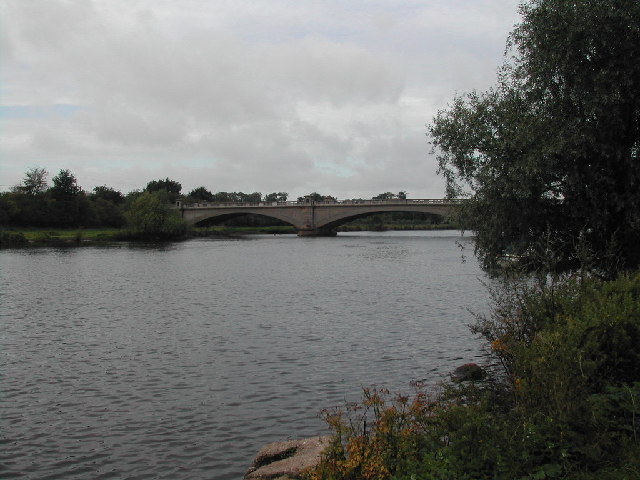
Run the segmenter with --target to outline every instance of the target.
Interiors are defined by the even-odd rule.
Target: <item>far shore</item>
[[[0,248],[8,248],[34,246],[82,246],[123,241],[153,241],[157,239],[137,235],[126,229],[108,228],[28,228],[14,227],[0,228]],[[169,240],[173,241],[202,237],[234,237],[259,234],[296,234],[295,228],[290,226],[234,227],[226,226],[193,227],[184,237]],[[457,229],[458,227],[452,224],[376,225],[346,224],[341,226],[336,230],[340,232],[410,230],[444,230]]]

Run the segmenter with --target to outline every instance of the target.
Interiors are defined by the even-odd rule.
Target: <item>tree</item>
[[[53,185],[49,190],[51,193],[53,198],[60,200],[68,200],[73,198],[82,192],[82,188],[77,185],[76,177],[67,169],[62,169],[56,176],[52,178]]]
[[[52,180],[53,184],[48,191],[52,200],[48,202],[46,212],[47,218],[46,223],[52,226],[65,227],[76,227],[96,224],[96,216],[91,203],[77,182],[75,175],[69,169],[62,169]]]
[[[385,192],[372,197],[373,200],[388,200],[398,198],[394,193],[390,192]]]
[[[313,192],[309,194],[301,197],[298,197],[297,201],[300,202],[310,201],[317,202],[323,201],[323,199],[327,197],[316,192]]]
[[[262,194],[259,192],[254,192],[249,194],[245,194],[239,191],[238,196],[239,197],[241,202],[254,203],[258,203],[262,201]]]
[[[175,238],[183,235],[186,231],[186,226],[184,221],[177,210],[172,208],[168,200],[169,193],[160,191],[158,192],[144,192],[136,196],[132,200],[125,213],[125,218],[130,229],[136,234],[144,237],[163,238]]]
[[[194,199],[194,200],[208,202],[214,200],[214,195],[207,189],[203,185],[189,192],[188,196]]]
[[[47,180],[48,174],[47,169],[35,167],[28,170],[25,174],[23,185],[18,189],[29,195],[36,195],[44,192],[48,186]]]
[[[105,185],[106,186],[98,186],[94,187],[93,192],[93,197],[96,199],[101,199],[112,203],[117,205],[123,203],[125,199],[124,195],[119,191]]]
[[[144,191],[153,193],[154,192],[165,192],[169,193],[167,201],[171,203],[175,202],[179,198],[182,187],[181,183],[167,178],[163,180],[156,180],[148,182],[148,183]]]
[[[599,0],[567,2],[559,0],[532,0],[521,5],[522,22],[513,30],[508,43],[509,55],[501,71],[497,86],[484,93],[472,93],[457,97],[447,109],[439,112],[428,129],[438,156],[439,172],[446,179],[448,197],[469,197],[461,210],[462,224],[476,232],[476,252],[485,268],[494,268],[507,253],[529,268],[565,270],[587,265],[605,276],[613,276],[616,271],[636,268],[640,262],[640,3],[635,0]]]
[[[213,195],[213,197],[212,201],[219,203],[237,202],[236,201],[238,200],[234,198],[232,193],[226,192],[218,192]]]
[[[145,191],[150,192],[164,191],[175,194],[180,194],[182,186],[179,182],[167,178],[163,180],[156,180],[148,182]]]
[[[4,227],[6,225],[11,225],[18,216],[20,209],[20,205],[19,200],[15,197],[24,196],[19,193],[13,192],[0,192],[0,227]]]
[[[263,201],[266,202],[286,202],[288,197],[288,193],[286,192],[275,192],[267,194],[266,194]]]
[[[125,201],[125,197],[121,192],[106,186],[98,186],[93,188],[93,193],[90,198],[92,204],[93,220],[93,224],[101,226],[120,227],[124,225],[125,221],[123,215],[123,210],[122,206]]]
[[[384,200],[401,199],[405,200],[407,197],[407,192],[405,191],[401,191],[396,194],[395,194],[391,192],[385,192],[372,197],[373,200]]]

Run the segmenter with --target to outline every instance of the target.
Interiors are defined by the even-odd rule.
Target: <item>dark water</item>
[[[7,250],[0,252],[0,404],[0,478],[51,479],[239,479],[260,447],[267,442],[327,433],[318,411],[360,397],[361,386],[375,385],[410,391],[409,381],[419,379],[435,382],[459,364],[477,359],[481,348],[466,327],[473,320],[467,309],[482,309],[487,296],[479,281],[482,275],[470,252],[463,264],[455,232],[344,233],[336,238],[299,238],[292,236],[259,236],[241,240],[196,240],[164,247],[121,245],[98,248]]]

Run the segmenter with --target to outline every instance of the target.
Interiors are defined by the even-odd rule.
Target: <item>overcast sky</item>
[[[53,177],[62,168],[70,168],[85,191],[102,184],[127,192],[144,187],[148,181],[168,177],[182,183],[184,193],[200,185],[216,191],[287,191],[292,198],[315,191],[343,198],[368,198],[381,192],[407,190],[409,198],[435,198],[444,196],[444,182],[436,174],[436,165],[426,135],[426,123],[458,93],[486,89],[495,83],[497,68],[502,61],[507,36],[517,21],[517,0],[109,0],[0,0],[0,189],[6,190],[21,182],[28,167],[45,167]]]

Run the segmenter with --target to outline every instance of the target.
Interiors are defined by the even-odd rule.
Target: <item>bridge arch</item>
[[[418,212],[414,209],[405,210],[399,209],[393,210],[384,210],[382,211],[374,210],[367,212],[354,214],[349,216],[340,216],[323,224],[318,226],[325,229],[334,230],[340,226],[360,218],[364,218],[376,215],[388,213],[419,213],[439,216],[443,217],[444,213]]]
[[[343,224],[355,219],[378,214],[389,213],[406,212],[425,213],[434,215],[445,216],[450,212],[450,207],[441,205],[414,205],[408,204],[406,205],[377,205],[363,206],[356,209],[347,208],[334,210],[327,210],[316,216],[316,224],[319,228],[332,230]]]
[[[241,208],[237,209],[227,209],[224,211],[219,211],[203,210],[187,219],[188,223],[192,225],[196,225],[211,220],[217,223],[221,222],[227,219],[235,218],[251,214],[263,217],[273,218],[298,228],[297,219],[292,217],[288,212],[269,209],[269,211],[265,211],[265,209],[254,209]]]

